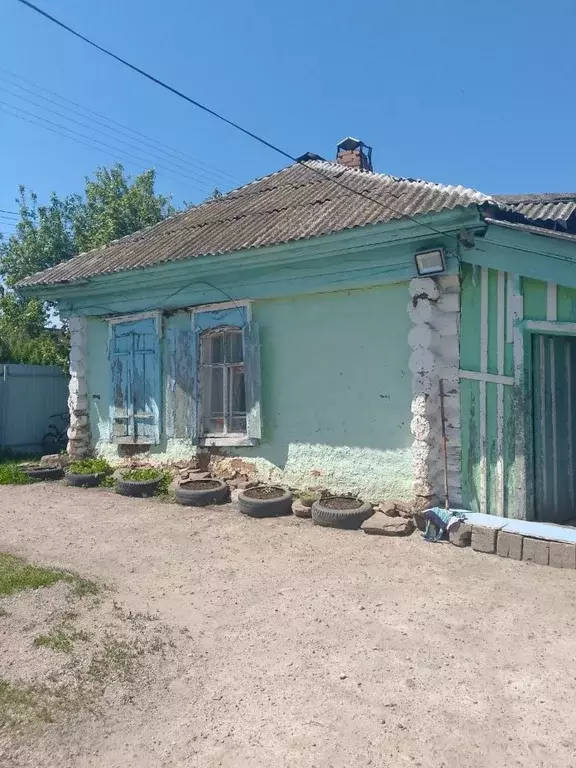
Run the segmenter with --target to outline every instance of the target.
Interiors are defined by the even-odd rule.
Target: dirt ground
[[[63,567],[111,587],[81,610],[82,625],[113,626],[117,613],[144,644],[159,636],[165,641],[161,653],[143,653],[140,673],[122,683],[103,683],[98,706],[78,709],[24,734],[3,733],[0,740],[0,766],[7,768],[54,766],[60,768],[215,768],[308,768],[536,766],[576,766],[576,573],[522,564],[445,545],[425,544],[418,533],[403,540],[314,527],[309,521],[292,518],[261,520],[245,518],[232,506],[203,510],[117,496],[110,492],[41,485],[0,488],[0,549],[48,566]],[[31,647],[26,633],[47,619],[42,600],[63,600],[61,584],[46,591],[9,598],[12,606],[0,621],[0,678],[12,681],[38,679],[59,651]],[[12,611],[28,614],[28,624],[15,636]]]

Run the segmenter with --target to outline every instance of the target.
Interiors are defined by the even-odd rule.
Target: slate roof
[[[576,193],[540,193],[538,194],[510,195],[494,195],[493,199],[503,207],[532,221],[550,221],[567,222],[570,217],[576,210]]]
[[[286,167],[278,172],[252,182],[217,199],[180,213],[153,226],[86,253],[22,280],[20,286],[64,284],[97,276],[148,267],[157,264],[302,240],[340,231],[412,216],[491,202],[490,197],[472,189],[355,170],[318,158]],[[382,204],[372,202],[334,184],[332,178],[353,189],[369,195]]]

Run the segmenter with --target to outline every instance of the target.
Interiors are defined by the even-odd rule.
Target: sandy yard
[[[206,510],[120,497],[108,491],[71,489],[58,484],[0,488],[0,549],[45,566],[65,568],[108,586],[96,596],[75,597],[64,583],[0,599],[0,680],[16,686],[56,686],[63,701],[50,711],[51,716],[22,728],[6,727],[0,736],[1,768],[54,766],[60,768],[166,768],[173,766],[192,768],[357,768],[389,766],[576,766],[576,577],[574,572],[531,566],[445,545],[424,544],[418,532],[408,539],[393,539],[319,528],[300,518],[246,519],[232,505]],[[74,650],[35,646],[35,636],[67,626]]]

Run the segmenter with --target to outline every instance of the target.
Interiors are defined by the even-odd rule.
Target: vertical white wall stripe
[[[573,463],[574,459],[573,448],[573,428],[572,421],[573,417],[572,408],[572,383],[571,360],[571,342],[566,339],[565,344],[566,376],[566,410],[568,422],[567,425],[568,449],[568,465],[569,487],[569,495],[571,506],[574,507],[575,500],[574,477],[574,468]]]
[[[479,429],[480,437],[480,512],[487,513],[487,439],[487,414],[486,381],[481,381],[479,385],[480,403],[479,413],[480,421]],[[481,268],[481,308],[480,331],[480,371],[486,374],[488,365],[488,270],[485,266]]]
[[[523,315],[523,298],[521,292],[521,280],[519,275],[510,275],[508,300],[512,310],[513,341],[514,377],[515,381],[514,388],[515,403],[520,406],[515,423],[515,454],[514,463],[515,485],[514,492],[515,504],[512,510],[514,518],[524,519],[531,513],[532,499],[527,504],[526,487],[526,434],[524,416],[521,405],[525,402],[524,383],[524,335],[522,325]]]
[[[539,349],[540,389],[540,436],[542,448],[542,459],[541,463],[542,481],[542,488],[544,505],[546,505],[548,500],[547,451],[546,421],[546,368],[547,362],[546,345],[544,336],[540,335],[538,339]]]
[[[550,385],[552,413],[552,463],[553,475],[552,479],[553,485],[553,496],[554,512],[558,513],[558,479],[557,446],[557,410],[556,387],[556,373],[555,366],[556,362],[555,347],[556,341],[554,337],[549,338],[550,360]]]
[[[504,464],[503,447],[504,425],[504,385],[500,383],[497,385],[497,448],[496,481],[497,505],[496,514],[504,516]],[[499,270],[497,286],[497,374],[504,374],[504,358],[506,325],[505,310],[505,273]]]
[[[557,283],[547,283],[547,315],[546,319],[549,321],[557,321]]]

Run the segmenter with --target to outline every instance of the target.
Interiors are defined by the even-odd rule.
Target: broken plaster
[[[410,300],[407,311],[413,324],[408,339],[411,348],[410,365],[413,389],[411,430],[413,438],[412,450],[414,479],[414,491],[417,496],[444,498],[444,471],[439,389],[440,378],[444,381],[444,403],[448,440],[448,485],[451,505],[461,504],[461,466],[459,364],[459,328],[460,286],[458,276],[442,276],[435,278],[416,278],[411,280],[409,286]]]

